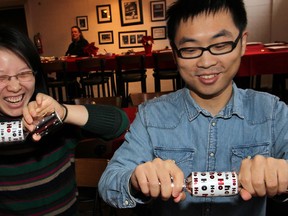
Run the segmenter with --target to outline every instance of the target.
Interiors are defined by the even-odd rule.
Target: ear
[[[242,37],[241,44],[242,45],[241,56],[243,56],[245,54],[246,48],[247,43],[248,33],[249,32],[245,31],[242,33]]]

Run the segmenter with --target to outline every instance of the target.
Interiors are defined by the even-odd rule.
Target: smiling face
[[[80,40],[80,36],[81,34],[77,28],[72,28],[71,31],[71,36],[73,41],[76,41]]]
[[[7,115],[14,117],[21,116],[22,114],[23,106],[27,105],[34,92],[35,88],[35,77],[30,81],[25,82],[21,82],[15,77],[11,77],[7,84],[0,83],[0,112]],[[12,52],[5,49],[0,49],[0,76],[6,75],[10,76],[14,76],[20,73],[31,71],[28,65],[19,57]]]
[[[239,68],[241,57],[245,52],[247,32],[243,32],[236,47],[232,52],[221,55],[213,55],[208,51],[204,51],[202,56],[194,59],[184,59],[180,58],[175,54],[180,73],[185,82],[190,90],[192,97],[200,104],[208,99],[219,99],[218,102],[226,103],[232,95],[232,80]],[[215,14],[201,14],[185,22],[181,21],[176,33],[176,35],[174,43],[178,50],[187,47],[207,47],[213,44],[229,41],[235,41],[239,34],[239,32],[232,19],[231,14],[225,11],[221,11]]]

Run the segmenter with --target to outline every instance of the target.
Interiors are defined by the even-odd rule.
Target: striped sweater
[[[74,168],[74,150],[77,144],[77,140],[81,137],[78,128],[66,125],[63,128],[42,138],[40,142],[35,143],[28,138],[25,143],[16,145],[15,149],[0,147],[0,215],[27,215],[31,216],[36,215],[77,215],[77,191]],[[86,106],[89,113],[89,119],[83,129],[93,132],[100,136],[112,138],[116,137],[123,133],[128,126],[128,120],[124,112],[116,108],[103,106],[88,105]],[[18,148],[34,149],[24,153],[16,154]],[[115,128],[119,119],[124,121],[119,128]],[[3,122],[4,119],[0,118]]]

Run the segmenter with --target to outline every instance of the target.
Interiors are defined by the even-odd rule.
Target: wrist
[[[60,105],[63,107],[63,116],[61,120],[64,124],[65,119],[66,120],[68,113],[68,108],[63,104]]]

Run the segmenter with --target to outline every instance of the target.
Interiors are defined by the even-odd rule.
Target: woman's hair
[[[40,57],[35,46],[31,40],[24,34],[16,29],[12,27],[4,26],[0,26],[0,49],[6,49],[12,52],[18,56],[25,61],[27,65],[31,68],[34,74],[35,78],[35,90],[33,95],[31,99],[29,100],[34,100],[37,93],[41,92],[47,94],[47,90],[45,80],[42,71],[41,66],[41,62]]]
[[[80,40],[85,39],[83,35],[82,30],[77,26],[73,26],[72,25],[71,30],[74,28],[78,29],[78,30],[80,34]]]
[[[226,11],[231,13],[235,25],[241,33],[246,29],[247,23],[247,16],[245,6],[243,0],[179,0],[174,2],[167,11],[167,18],[168,36],[170,43],[174,41],[176,32],[179,25],[181,21],[185,22],[189,19],[192,19],[197,16],[203,14],[209,15],[210,14],[215,14],[220,11]]]

